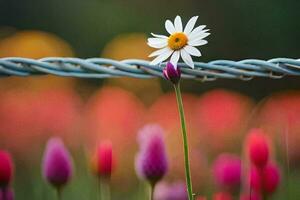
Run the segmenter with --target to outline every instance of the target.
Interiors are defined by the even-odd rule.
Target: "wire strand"
[[[37,60],[25,58],[10,57],[8,58],[0,58],[0,77],[15,76],[20,76],[41,75],[50,74],[60,76],[84,78],[95,78],[97,79],[117,77],[150,78],[162,77],[162,70],[165,65],[165,62],[158,66],[149,65],[149,61],[144,60],[132,59],[119,61],[105,58],[92,58],[88,59],[53,57],[45,58]],[[213,81],[220,78],[233,79],[238,79],[246,81],[253,79],[255,77],[261,77],[277,79],[282,78],[285,76],[300,76],[300,59],[284,58],[275,58],[270,60],[248,59],[239,61],[225,60],[217,60],[205,63],[206,62],[195,62],[195,69],[190,69],[185,63],[178,63],[178,66],[181,67],[182,74],[182,78],[189,79],[193,79],[203,81]]]

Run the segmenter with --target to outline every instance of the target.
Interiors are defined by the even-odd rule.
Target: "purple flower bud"
[[[186,186],[184,182],[174,182],[176,183],[169,184],[165,183],[161,183],[156,186],[154,193],[154,200],[188,200],[188,198]]]
[[[235,155],[223,153],[215,161],[213,165],[214,178],[217,185],[226,189],[234,189],[239,188],[241,181],[241,161],[239,157]]]
[[[10,188],[4,188],[0,190],[0,200],[14,200],[14,193],[12,189]]]
[[[139,133],[139,140],[140,150],[136,157],[136,170],[137,174],[140,178],[145,179],[154,185],[166,174],[168,167],[167,157],[163,135],[163,131],[161,127],[157,125],[146,125]]]
[[[49,183],[58,188],[66,184],[70,179],[72,175],[73,171],[73,166],[72,159],[68,151],[65,147],[61,139],[57,138],[53,138],[48,141],[44,155],[43,164],[42,169],[43,167],[43,173],[44,177]]]
[[[174,84],[177,84],[180,80],[181,76],[181,72],[179,68],[175,66],[170,62],[168,62],[166,66],[163,70],[163,74],[166,79],[170,81]]]

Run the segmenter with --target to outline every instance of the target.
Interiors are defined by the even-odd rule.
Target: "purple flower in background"
[[[175,182],[170,184],[166,183],[161,183],[156,186],[154,193],[154,200],[188,200],[188,198],[186,186],[184,182]]]
[[[48,141],[44,155],[43,164],[42,169],[43,167],[43,173],[44,177],[49,183],[58,188],[64,185],[69,181],[72,176],[73,170],[73,166],[71,157],[68,151],[64,145],[61,139],[57,138],[53,138]]]
[[[0,192],[0,200],[14,200],[14,193],[12,189],[11,188],[7,188],[5,189],[1,189]]]
[[[181,72],[179,68],[179,67],[174,66],[171,62],[167,62],[166,66],[163,70],[163,74],[166,79],[170,81],[174,84],[177,84],[180,80],[181,76]]]
[[[166,174],[168,167],[167,157],[163,135],[163,131],[161,127],[157,125],[146,125],[139,133],[138,137],[139,142],[140,150],[136,157],[136,171],[139,177],[148,181],[153,185],[154,185]]]
[[[241,182],[241,161],[239,157],[235,155],[231,154],[224,153],[219,156],[215,161],[213,165],[213,174],[215,181],[216,184],[221,187],[227,189],[235,189],[239,187]]]

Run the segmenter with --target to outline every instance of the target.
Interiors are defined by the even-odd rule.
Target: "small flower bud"
[[[248,152],[250,159],[251,162],[256,166],[261,168],[265,166],[267,163],[269,159],[269,147],[267,139],[264,133],[261,129],[254,129],[250,131],[250,135],[248,138],[247,144]]]
[[[277,166],[274,164],[269,163],[269,164],[266,165],[262,172],[262,185],[264,192],[268,193],[272,193],[276,191],[280,182],[280,174],[278,166]]]
[[[73,166],[71,156],[61,140],[61,139],[57,138],[53,138],[48,141],[44,155],[43,164],[43,174],[45,179],[56,188],[59,188],[64,185],[68,183],[68,182],[72,176],[73,170]]]
[[[13,176],[13,173],[14,169],[12,160],[10,154],[8,152],[1,150],[0,151],[0,187],[3,188],[7,187],[11,181]]]
[[[226,154],[224,153],[219,156],[215,161],[213,165],[213,173],[215,181],[216,184],[224,189],[228,189],[232,190],[236,189],[240,187],[241,179],[241,161],[239,157],[235,155],[231,154]]]
[[[111,141],[107,140],[100,143],[100,145],[98,146],[95,154],[92,161],[93,166],[92,166],[94,171],[97,176],[102,177],[110,178],[115,165],[115,159],[112,148],[112,144]]]
[[[181,72],[179,68],[175,66],[170,62],[169,61],[166,65],[166,66],[163,70],[163,74],[166,79],[170,81],[174,84],[177,84],[180,80],[181,76]]]

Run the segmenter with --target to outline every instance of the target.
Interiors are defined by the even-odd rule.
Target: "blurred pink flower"
[[[85,122],[88,133],[98,136],[102,136],[106,138],[113,136],[117,137],[121,137],[122,142],[126,142],[123,139],[131,136],[135,136],[136,131],[142,126],[145,109],[141,101],[131,93],[125,90],[113,87],[104,87],[91,98],[88,102],[86,108],[86,118]]]
[[[158,184],[155,189],[154,194],[154,200],[188,200],[187,191],[185,183],[180,181],[179,182],[169,183],[163,182]]]
[[[6,188],[1,190],[0,191],[0,200],[14,200],[14,193],[12,189],[10,188]]]
[[[153,125],[147,125],[139,131],[139,136],[138,140],[140,149],[136,157],[136,172],[139,177],[148,181],[153,185],[160,181],[166,173],[168,169],[168,164],[165,146],[163,132],[162,128],[160,126],[152,124]]]
[[[253,105],[252,101],[247,97],[234,92],[219,89],[207,92],[206,92],[193,107],[193,109],[196,113],[196,123],[200,134],[204,137],[205,141],[202,143],[207,145],[207,147],[215,153],[222,152],[225,148],[229,148],[235,147],[239,138],[242,138],[243,129],[247,125],[247,121],[251,112]]]
[[[267,163],[269,159],[270,149],[268,140],[265,135],[265,133],[263,130],[259,129],[252,129],[249,133],[249,137],[248,135],[246,146],[247,150],[250,160],[255,166],[260,167],[264,167]]]
[[[0,191],[2,187],[3,188],[6,188],[12,180],[13,175],[14,171],[14,167],[12,159],[9,153],[5,151],[1,150],[0,151]]]
[[[66,148],[63,143],[61,139],[57,138],[52,138],[48,141],[44,154],[42,166],[44,178],[51,184],[55,187],[59,188],[60,187],[68,183],[73,173],[73,165],[71,156]]]
[[[159,97],[155,103],[150,107],[148,115],[148,121],[154,122],[159,124],[165,129],[167,133],[175,134],[176,133],[180,133],[180,127],[177,104],[175,94],[172,93],[168,93]],[[197,97],[193,95],[189,94],[183,94],[183,98],[186,117],[187,122],[189,122],[188,129],[190,130],[187,132],[194,132],[191,130],[195,130],[196,125],[195,116],[195,105],[197,101]]]
[[[266,165],[262,172],[262,182],[263,190],[268,193],[272,193],[275,192],[278,187],[280,183],[280,171],[278,166],[273,163],[270,163]]]
[[[286,91],[279,93],[275,94],[269,97],[261,107],[259,114],[256,118],[256,122],[268,130],[272,136],[276,138],[281,137],[280,139],[284,142],[287,137],[289,144],[289,155],[292,163],[299,165],[300,161],[300,150],[299,146],[300,140],[300,124],[298,119],[300,118],[300,91]]]
[[[94,170],[94,171],[99,177],[110,178],[113,171],[115,167],[115,156],[113,152],[112,144],[110,140],[104,140],[106,141],[102,141],[97,148],[96,152],[93,158],[92,159],[92,163]]]
[[[2,139],[8,147],[24,156],[24,152],[33,151],[29,153],[37,152],[40,142],[42,141],[51,135],[59,135],[63,137],[72,133],[76,130],[78,122],[76,123],[79,117],[80,102],[79,98],[72,89],[64,89],[60,89],[50,90],[50,89],[38,91],[16,90],[5,91],[0,100],[0,131]],[[76,137],[72,134],[72,142]],[[33,145],[32,141],[36,141]],[[30,144],[31,148],[27,148]]]
[[[257,191],[261,191],[262,183],[262,181],[260,169],[256,168],[258,167],[252,166],[250,170],[249,176],[248,179],[249,177],[249,182],[251,189]]]
[[[226,153],[222,153],[214,162],[213,167],[213,174],[215,182],[218,186],[227,189],[231,190],[236,189],[240,187],[241,179],[241,161],[239,157],[235,155]]]

